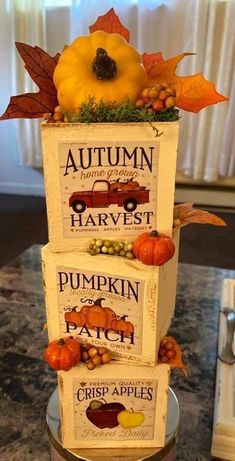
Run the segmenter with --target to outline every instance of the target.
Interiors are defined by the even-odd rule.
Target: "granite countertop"
[[[42,360],[42,352],[47,342],[47,334],[44,329],[45,313],[40,258],[40,246],[35,245],[10,264],[0,270],[1,353],[1,402],[0,421],[2,437],[0,452],[0,461],[49,461],[50,457],[45,418],[46,408],[49,398],[56,386],[56,374],[48,368]],[[179,264],[176,312],[170,332],[180,343],[185,352],[185,356],[189,369],[189,376],[186,380],[178,369],[172,373],[171,386],[179,399],[181,414],[181,422],[177,446],[177,461],[210,461],[210,450],[213,414],[216,362],[218,319],[222,281],[225,278],[235,278],[235,271],[183,264]]]

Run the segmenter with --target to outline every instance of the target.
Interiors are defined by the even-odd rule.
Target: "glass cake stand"
[[[75,449],[69,450],[62,447],[60,436],[60,421],[59,408],[58,389],[55,389],[48,402],[46,416],[49,438],[51,445],[51,461],[79,461],[140,461],[144,460],[153,461],[175,461],[176,457],[175,443],[179,425],[180,412],[177,398],[171,388],[169,388],[168,410],[167,415],[166,442],[164,448],[130,448],[100,449]]]

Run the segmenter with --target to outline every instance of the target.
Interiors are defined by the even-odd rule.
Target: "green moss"
[[[78,113],[65,113],[69,122],[74,123],[109,123],[113,122],[117,123],[144,122],[167,122],[179,120],[179,113],[178,109],[167,109],[159,113],[148,113],[146,109],[137,109],[133,104],[128,101],[118,106],[114,104],[106,104],[102,102],[96,103],[91,97],[87,102],[82,105]]]

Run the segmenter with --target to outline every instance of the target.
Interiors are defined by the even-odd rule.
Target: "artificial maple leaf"
[[[226,223],[220,218],[214,214],[208,212],[203,210],[193,208],[193,203],[182,203],[184,204],[174,205],[174,227],[182,227],[188,225],[192,223],[205,224],[211,224],[217,226],[226,226]]]
[[[53,58],[43,50],[37,46],[33,47],[32,46],[17,42],[16,46],[25,63],[25,67],[31,77],[39,88],[39,92],[35,93],[26,93],[21,95],[13,96],[10,99],[9,105],[4,113],[0,118],[2,120],[16,118],[39,118],[43,117],[43,114],[47,112],[52,112],[58,104],[57,97],[57,91],[53,82],[53,73],[59,58],[59,52]]]
[[[175,352],[175,356],[168,358],[167,363],[168,364],[169,364],[171,368],[176,368],[181,369],[185,376],[187,377],[188,375],[188,370],[183,360],[183,354],[182,350],[180,346],[175,339],[171,336],[165,336],[161,341],[160,346],[161,350],[165,348],[166,344],[172,344],[173,346],[174,347],[170,350]],[[159,363],[166,363],[166,362],[162,360],[162,357],[159,353],[158,362]],[[166,351],[167,353],[167,349],[166,347]]]
[[[142,56],[143,64],[146,70],[151,66],[156,63],[158,63],[164,61],[163,57],[161,52],[153,53],[146,53],[146,52],[142,54]]]
[[[57,91],[53,82],[53,76],[54,70],[60,56],[59,52],[53,57],[52,57],[42,49],[37,46],[33,47],[29,45],[22,43],[16,42],[16,47],[20,54],[25,64],[25,67],[32,79],[37,85],[40,89],[45,91],[52,95],[56,95]]]
[[[104,31],[108,33],[115,33],[119,34],[125,38],[127,42],[129,42],[130,36],[129,30],[123,26],[115,12],[113,8],[111,8],[107,13],[103,15],[98,17],[94,24],[92,24],[89,28],[90,33],[92,33],[98,30],[100,30]]]
[[[54,111],[54,108],[58,105],[57,98],[53,101],[52,97],[42,90],[38,91],[40,92],[34,93],[27,93],[11,97],[7,108],[4,114],[0,118],[0,120],[4,120],[16,118],[42,118],[45,113],[49,113]]]
[[[155,63],[146,69],[150,81],[156,83],[169,82],[174,88],[176,92],[176,106],[179,108],[196,113],[209,105],[228,100],[228,98],[220,94],[216,91],[214,83],[210,82],[204,78],[202,74],[200,73],[190,76],[180,77],[175,74],[176,68],[179,62],[186,56],[194,54],[195,53],[183,53],[165,61]]]

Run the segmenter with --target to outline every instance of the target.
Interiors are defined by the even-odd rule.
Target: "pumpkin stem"
[[[124,315],[120,317],[120,320],[124,320],[125,321],[128,316],[129,315]]]
[[[65,344],[65,342],[63,338],[62,338],[58,340],[58,346],[64,346]]]
[[[81,298],[80,302],[81,300],[81,303],[87,303],[91,305],[95,304],[94,303],[94,300],[92,299],[87,299]]]
[[[157,230],[153,230],[152,232],[151,230],[150,236],[153,237],[158,237],[159,235],[158,231]]]
[[[76,312],[76,308],[79,306],[73,306],[71,309],[71,311]]]
[[[104,48],[97,48],[96,52],[96,56],[93,61],[92,64],[92,70],[95,74],[96,78],[100,80],[110,80],[116,76],[117,70],[116,62],[109,56]]]
[[[98,298],[94,303],[94,305],[101,307],[104,307],[102,305],[102,301],[105,301],[105,298]]]

